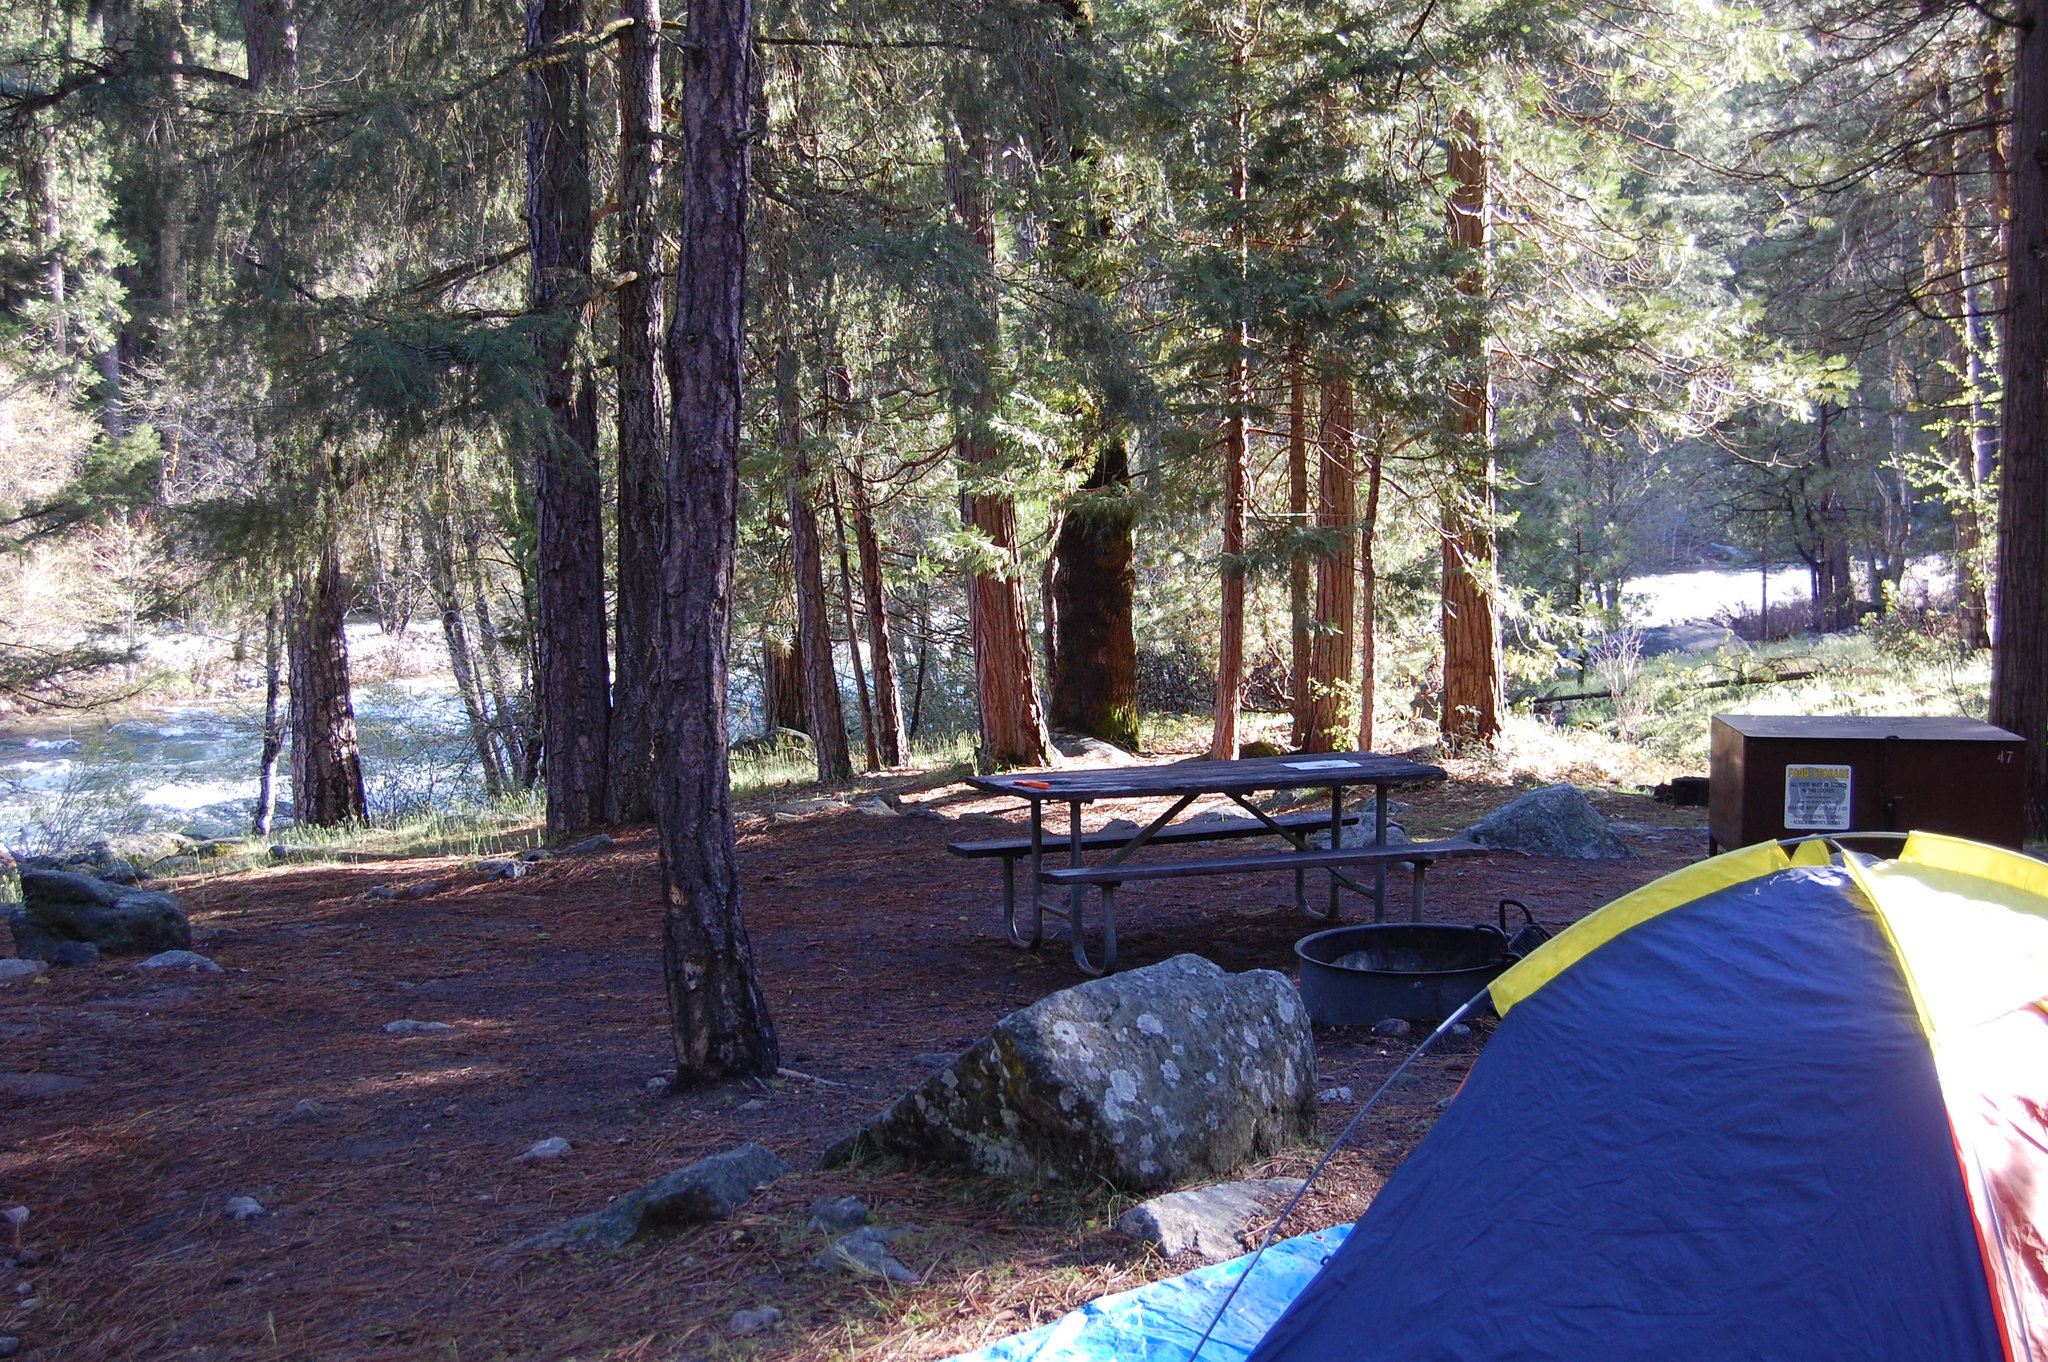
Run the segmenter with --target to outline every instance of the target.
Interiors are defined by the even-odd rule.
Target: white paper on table
[[[1292,769],[1312,771],[1316,770],[1349,769],[1357,767],[1359,763],[1347,760],[1318,760],[1312,761],[1288,762],[1284,764]]]

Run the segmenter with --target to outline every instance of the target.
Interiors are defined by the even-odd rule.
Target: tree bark
[[[1051,743],[1038,696],[1019,561],[1015,504],[1007,494],[964,492],[963,520],[982,537],[1003,563],[999,569],[975,571],[968,588],[979,716],[981,768],[1045,766],[1051,761]],[[972,287],[985,318],[981,339],[986,352],[999,343],[998,300],[994,290],[995,226],[982,184],[991,172],[989,144],[979,129],[966,125],[948,147],[947,182],[956,223],[973,246],[976,269]],[[964,357],[974,370],[956,397],[961,406],[955,440],[956,452],[969,481],[984,475],[999,453],[988,427],[994,412],[992,353]]]
[[[836,470],[831,480],[833,513],[842,602],[850,658],[861,715],[867,771],[880,770],[882,765],[877,737],[875,708],[871,700],[860,647],[860,634],[855,608],[852,572]]]
[[[1104,441],[1078,501],[1067,508],[1054,549],[1050,584],[1054,640],[1049,682],[1049,713],[1053,726],[1103,739],[1131,750],[1139,746],[1136,648],[1133,623],[1135,585],[1133,528],[1136,521],[1128,500],[1129,468],[1127,446],[1120,437]]]
[[[763,718],[765,730],[786,729],[809,734],[811,729],[805,686],[805,676],[795,642],[765,636],[762,641],[763,665]]]
[[[667,435],[662,353],[661,246],[658,213],[661,179],[661,0],[622,0],[622,16],[633,21],[620,34],[619,67],[620,161],[616,306],[619,324],[617,379],[617,547],[612,708],[608,731],[606,819],[613,824],[645,821],[652,816],[652,710]]]
[[[811,470],[804,442],[797,374],[799,356],[787,332],[778,340],[774,376],[778,417],[776,441],[786,469],[784,487],[798,623],[798,652],[803,675],[818,780],[841,784],[851,779],[852,767],[833,654],[828,603],[823,578],[822,551],[813,497]],[[785,294],[781,306],[785,325],[789,322],[790,301]]]
[[[261,837],[270,834],[275,813],[277,769],[284,733],[280,710],[284,653],[279,605],[274,600],[267,611],[265,625],[265,700],[259,763],[259,789],[252,824],[252,834]]]
[[[691,0],[684,29],[682,118],[684,189],[676,302],[666,350],[673,403],[662,585],[664,602],[655,770],[664,885],[664,971],[679,1083],[694,1085],[775,1073],[780,1049],[743,924],[731,809],[726,693],[738,507],[738,462],[743,384],[751,66],[750,0]]]
[[[895,767],[905,763],[908,750],[897,671],[892,649],[880,550],[864,473],[857,457],[849,472],[849,488],[861,574],[863,605],[872,671],[876,713],[875,728],[879,755],[884,766]]]
[[[478,758],[487,796],[495,801],[511,792],[512,783],[493,721],[491,704],[461,593],[454,552],[454,533],[445,494],[421,512],[422,554],[449,655],[450,666],[468,721],[472,746]],[[448,469],[442,465],[443,488],[447,485]]]
[[[1316,626],[1311,642],[1310,693],[1302,750],[1324,752],[1343,749],[1347,740],[1346,705],[1352,694],[1353,634],[1357,572],[1355,553],[1356,474],[1355,461],[1355,399],[1349,376],[1332,375],[1323,380],[1318,441],[1318,525],[1334,546],[1316,559]]]
[[[1499,628],[1495,612],[1494,496],[1497,477],[1492,446],[1492,402],[1484,326],[1475,320],[1454,328],[1449,349],[1459,370],[1450,387],[1454,473],[1443,501],[1441,623],[1444,658],[1441,729],[1446,740],[1490,742],[1499,732],[1501,697]],[[1483,259],[1488,233],[1488,165],[1477,121],[1470,113],[1455,114],[1448,158],[1453,191],[1447,206],[1447,233],[1452,245],[1473,251],[1477,261],[1458,282],[1459,291],[1474,300],[1483,297],[1485,286]]]
[[[311,571],[295,578],[290,603],[287,648],[290,683],[291,769],[295,823],[309,826],[328,826],[366,817],[366,803],[354,715],[351,702],[349,662],[343,625],[347,602],[334,546],[323,547]]]
[[[2000,470],[1999,539],[1989,719],[2026,739],[2027,834],[2036,840],[2048,836],[2048,373],[2044,373],[2043,346],[2048,334],[2048,3],[2028,0],[2015,27],[2017,50],[2012,76],[2010,257],[2008,261],[2008,319],[2004,351],[2004,429]]]
[[[1224,493],[1221,533],[1222,568],[1220,581],[1218,659],[1210,758],[1218,760],[1236,759],[1240,750],[1239,724],[1243,691],[1245,586],[1243,561],[1246,505],[1247,408],[1249,404],[1249,327],[1244,314],[1248,284],[1248,245],[1243,212],[1249,194],[1249,108],[1241,99],[1232,108],[1233,148],[1229,189],[1236,212],[1229,229],[1235,263],[1238,297],[1234,299],[1225,382]],[[1249,58],[1248,36],[1241,30],[1234,42],[1232,64],[1241,73]]]
[[[1298,544],[1291,553],[1289,585],[1291,645],[1291,744],[1298,748],[1305,743],[1310,724],[1309,705],[1313,665],[1311,639],[1311,554]],[[1288,453],[1290,527],[1298,536],[1310,529],[1308,464],[1307,375],[1298,340],[1289,355],[1289,420]]]
[[[1382,484],[1383,458],[1376,443],[1366,451],[1366,502],[1359,528],[1358,686],[1359,705],[1357,751],[1372,751],[1375,738],[1376,674],[1377,659],[1376,634],[1377,565],[1376,534]]]
[[[601,824],[606,812],[609,691],[603,552],[604,539],[594,386],[577,344],[592,305],[592,225],[585,110],[587,76],[583,54],[572,51],[535,64],[528,71],[527,211],[531,270],[529,304],[546,323],[536,336],[538,380],[547,414],[535,459],[537,660],[548,834],[554,838]],[[585,17],[581,0],[527,0],[525,38],[528,52],[543,50],[580,31]]]

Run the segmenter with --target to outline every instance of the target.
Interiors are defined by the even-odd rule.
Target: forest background
[[[0,16],[0,691],[14,707],[96,705],[150,683],[137,649],[168,627],[226,636],[264,682],[258,832],[286,807],[302,826],[367,816],[344,621],[439,621],[484,793],[540,792],[551,836],[659,815],[675,907],[718,899],[732,924],[727,718],[801,733],[820,780],[911,762],[912,745],[970,732],[982,767],[1047,764],[1055,728],[1140,747],[1150,712],[1205,712],[1211,754],[1240,752],[1254,712],[1283,712],[1290,747],[1485,746],[1547,690],[1605,691],[1590,721],[1626,744],[1646,718],[1622,584],[1660,565],[1799,563],[1812,584],[1796,628],[1867,635],[1963,681],[1990,663],[1989,713],[2034,739],[2034,831],[2048,803],[2038,293],[2041,165],[2011,150],[2041,107],[2030,13],[1969,4],[1569,5],[1519,0],[764,3],[705,0],[666,18],[657,0],[294,4],[292,0],[38,0]],[[1944,561],[1936,595],[1904,590],[1910,564]]]

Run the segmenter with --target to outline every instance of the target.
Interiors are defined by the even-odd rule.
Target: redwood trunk
[[[803,672],[795,643],[772,637],[763,639],[763,717],[765,730],[786,729],[809,734],[811,729]]]
[[[1291,642],[1291,744],[1298,748],[1304,744],[1310,723],[1309,706],[1312,672],[1311,625],[1311,555],[1299,542],[1291,553],[1289,587]],[[1290,528],[1299,536],[1310,529],[1308,459],[1307,378],[1298,343],[1289,357],[1289,422],[1288,451]]]
[[[1450,388],[1454,476],[1443,500],[1441,622],[1444,659],[1441,729],[1447,740],[1490,741],[1499,733],[1501,697],[1499,630],[1495,612],[1493,516],[1496,473],[1492,448],[1492,403],[1483,325],[1473,320],[1455,329],[1450,350],[1459,370]],[[1476,120],[1466,112],[1455,116],[1448,168],[1455,187],[1447,208],[1447,232],[1453,245],[1481,254],[1487,243],[1488,168]],[[1472,299],[1484,295],[1484,266],[1476,263],[1459,281],[1458,289]]]
[[[1230,228],[1238,295],[1233,301],[1234,318],[1230,328],[1228,369],[1225,381],[1224,498],[1221,532],[1222,556],[1219,609],[1218,661],[1210,758],[1220,760],[1236,759],[1240,749],[1239,727],[1243,685],[1245,583],[1243,562],[1246,504],[1247,407],[1249,402],[1249,328],[1241,312],[1246,305],[1248,259],[1243,210],[1248,194],[1248,106],[1238,101],[1232,108],[1233,152],[1230,175],[1230,194],[1237,211]],[[1233,48],[1232,65],[1241,72],[1248,59],[1247,39],[1240,35]]]
[[[311,826],[328,826],[366,817],[366,804],[355,721],[351,703],[349,663],[343,625],[346,607],[337,556],[331,544],[323,550],[311,573],[295,580],[290,603],[287,648],[290,683],[291,771],[295,823]]]
[[[2048,334],[2048,4],[2033,0],[2021,8],[2012,84],[2011,237],[2003,383],[2005,399],[2000,482],[1998,567],[1989,719],[2026,739],[2027,826],[2030,838],[2048,837],[2048,374],[2044,374],[2043,346]]]
[[[1323,381],[1320,419],[1318,474],[1318,524],[1332,545],[1315,563],[1316,625],[1311,643],[1310,692],[1302,750],[1316,752],[1339,750],[1347,744],[1346,703],[1351,697],[1356,574],[1354,535],[1356,482],[1353,390],[1348,377],[1333,376]]]
[[[661,180],[661,0],[622,0],[622,15],[632,22],[621,34],[619,57],[620,163],[616,306],[618,314],[617,419],[618,460],[615,661],[608,738],[606,818],[611,823],[642,822],[652,817],[652,710],[667,432],[661,346],[661,243],[657,210]]]
[[[585,119],[586,73],[581,53],[557,55],[528,70],[528,222],[531,265],[530,306],[547,323],[536,335],[538,383],[548,416],[535,459],[537,662],[548,833],[558,836],[601,824],[606,812],[609,687],[603,559],[604,536],[594,388],[577,346],[592,299],[592,232]],[[546,48],[581,30],[582,0],[527,0],[526,43],[529,51]]]
[[[1378,580],[1376,550],[1376,532],[1382,486],[1383,459],[1376,445],[1366,453],[1366,502],[1359,529],[1358,676],[1358,750],[1371,751],[1375,740],[1376,674],[1376,605]]]
[[[1054,637],[1048,708],[1053,725],[1134,749],[1139,745],[1136,648],[1133,623],[1135,585],[1133,515],[1128,502],[1129,463],[1126,445],[1120,438],[1104,442],[1078,502],[1067,509],[1054,550],[1050,588]]]
[[[855,536],[861,571],[863,604],[873,677],[878,751],[883,764],[891,768],[905,763],[908,750],[897,672],[892,649],[880,550],[864,474],[857,460],[848,477],[854,516]]]
[[[968,590],[981,738],[979,762],[984,769],[1043,766],[1051,761],[1051,743],[1037,694],[1019,562],[1015,504],[1003,493],[969,493],[963,496],[963,518],[1003,560],[1000,570],[974,572]],[[963,142],[949,147],[948,182],[955,218],[974,246],[980,276],[975,282],[976,300],[988,317],[984,345],[997,345],[999,329],[994,320],[1000,303],[994,292],[995,228],[982,183],[990,172],[988,142],[975,130],[964,131]],[[973,357],[977,375],[964,393],[955,444],[968,481],[982,477],[998,453],[988,427],[995,407],[990,354]]]
[[[672,397],[666,549],[662,561],[663,621],[655,771],[664,885],[664,972],[680,1083],[693,1085],[776,1072],[779,1049],[741,915],[728,766],[727,680],[738,502],[738,462],[743,384],[751,46],[750,0],[691,0],[681,49],[684,192],[678,258],[689,265],[679,273],[667,354]]]

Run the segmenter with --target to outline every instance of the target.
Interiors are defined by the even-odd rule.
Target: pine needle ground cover
[[[0,1133],[0,1204],[28,1204],[34,1269],[0,1272],[0,1326],[46,1362],[98,1359],[928,1359],[1046,1321],[1090,1298],[1184,1269],[1110,1229],[1128,1202],[1105,1189],[1034,1188],[898,1164],[814,1172],[821,1150],[1010,1011],[1077,980],[1061,944],[1022,953],[1001,938],[994,872],[947,856],[948,838],[1001,832],[998,824],[840,813],[777,822],[755,808],[742,821],[747,916],[792,1075],[768,1084],[670,1097],[647,1086],[667,1069],[652,832],[627,833],[609,851],[545,863],[519,881],[489,881],[457,858],[251,869],[180,885],[203,949],[226,973],[165,979],[115,963],[0,988],[0,1069],[83,1080],[68,1093],[9,1101]],[[1631,838],[1641,860],[1590,864],[1495,856],[1441,866],[1431,878],[1431,916],[1470,923],[1512,894],[1558,926],[1703,851],[1697,815],[1617,794],[1600,800],[1609,816],[1667,828]],[[506,1257],[512,1245],[686,1162],[750,1140],[763,1141],[798,1169],[725,1221],[622,1252]],[[1124,951],[1138,965],[1193,949],[1232,969],[1289,966],[1291,941],[1307,932],[1278,881],[1192,881],[1133,899]],[[1434,1052],[1362,1134],[1290,1231],[1350,1220],[1422,1134],[1484,1040],[1485,1030]],[[880,1225],[917,1227],[892,1247],[919,1280],[896,1288],[814,1269],[825,1236],[805,1228],[811,1202],[826,1195],[859,1195]],[[1413,1043],[1352,1032],[1319,1032],[1320,1085],[1364,1096]],[[1414,799],[1417,836],[1450,831],[1511,792],[1464,777]],[[926,787],[906,797],[950,815],[1006,816],[963,786]],[[774,1330],[740,1338],[727,1327],[733,1312],[767,1306],[785,1314]],[[418,900],[365,899],[366,888],[438,880],[449,887]],[[382,1030],[394,1019],[447,1022],[452,1030],[399,1037]],[[1301,1174],[1314,1154],[1304,1148],[1252,1172]],[[254,1196],[266,1214],[243,1222],[224,1214],[231,1197]],[[569,1140],[564,1157],[516,1162],[538,1140]],[[1323,1105],[1326,1140],[1354,1111],[1352,1100]],[[1142,812],[1100,805],[1090,821]]]

